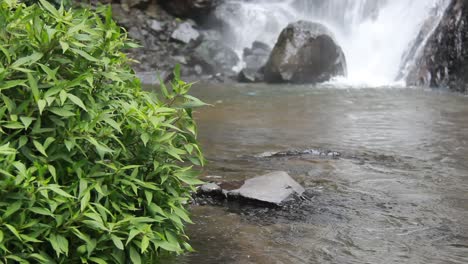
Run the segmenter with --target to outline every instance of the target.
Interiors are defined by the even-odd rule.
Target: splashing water
[[[227,1],[219,8],[218,12],[227,12],[220,16],[230,28],[230,34],[226,39],[228,44],[241,55],[243,48],[251,46],[252,42],[258,40],[273,46],[276,42],[278,35],[287,24],[299,20],[308,20],[322,23],[329,27],[342,47],[346,56],[348,68],[348,76],[341,80],[349,84],[364,84],[375,86],[391,84],[396,82],[405,60],[411,62],[412,58],[408,58],[408,51],[424,44],[427,36],[418,39],[423,25],[430,25],[431,29],[427,30],[425,34],[429,35],[438,24],[450,0],[307,0],[265,1],[232,0]],[[418,54],[410,54],[414,57]]]

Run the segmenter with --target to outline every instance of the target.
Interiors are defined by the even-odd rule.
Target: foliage
[[[141,84],[129,67],[129,59],[121,52],[132,45],[125,34],[112,20],[110,9],[101,7],[94,11],[57,9],[44,0],[38,5],[27,6],[12,0],[1,0],[0,5],[0,137],[0,263],[137,263],[151,261],[162,252],[181,252],[190,247],[184,234],[184,222],[190,222],[185,206],[197,180],[192,165],[202,165],[203,161],[196,139],[196,128],[189,107],[203,105],[199,100],[186,94],[191,85],[180,80],[177,67],[171,90],[163,86],[161,99],[141,90]]]

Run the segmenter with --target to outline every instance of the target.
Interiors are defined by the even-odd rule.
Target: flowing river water
[[[336,87],[332,85],[306,86],[270,85],[228,85],[200,84],[193,88],[193,94],[213,105],[196,111],[200,138],[208,163],[204,176],[217,175],[224,181],[243,179],[274,170],[286,171],[306,188],[308,199],[293,207],[284,209],[250,208],[231,206],[191,206],[194,224],[187,227],[195,252],[162,262],[169,263],[215,264],[220,263],[403,263],[468,263],[468,97],[452,93],[414,88],[366,88]],[[273,151],[300,150],[317,149],[340,152],[340,156],[319,156],[315,154],[291,156],[267,157],[258,154]]]

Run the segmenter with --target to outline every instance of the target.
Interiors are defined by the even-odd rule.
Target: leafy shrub
[[[194,184],[198,184],[192,165],[202,165],[203,161],[196,139],[196,128],[189,108],[203,103],[186,94],[191,85],[180,81],[177,68],[172,90],[162,86],[163,99],[142,91],[140,82],[129,67],[129,59],[122,53],[123,49],[133,45],[127,39],[126,34],[112,21],[110,9],[101,7],[94,11],[57,9],[44,0],[38,5],[27,6],[12,0],[1,0],[0,5],[0,171],[0,263],[137,263],[154,260],[161,252],[181,252],[190,247],[184,234],[184,222],[191,222],[184,208]]]

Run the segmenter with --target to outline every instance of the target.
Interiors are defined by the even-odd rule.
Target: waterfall
[[[345,79],[346,83],[355,84],[384,85],[394,83],[398,77],[402,79],[402,68],[413,60],[421,46],[438,23],[450,0],[255,0],[227,0],[217,9],[218,15],[229,28],[225,42],[241,55],[243,49],[250,46],[254,41],[258,40],[274,46],[280,32],[287,24],[299,20],[308,20],[324,24],[334,33],[339,45],[343,48],[348,63],[348,75]]]

